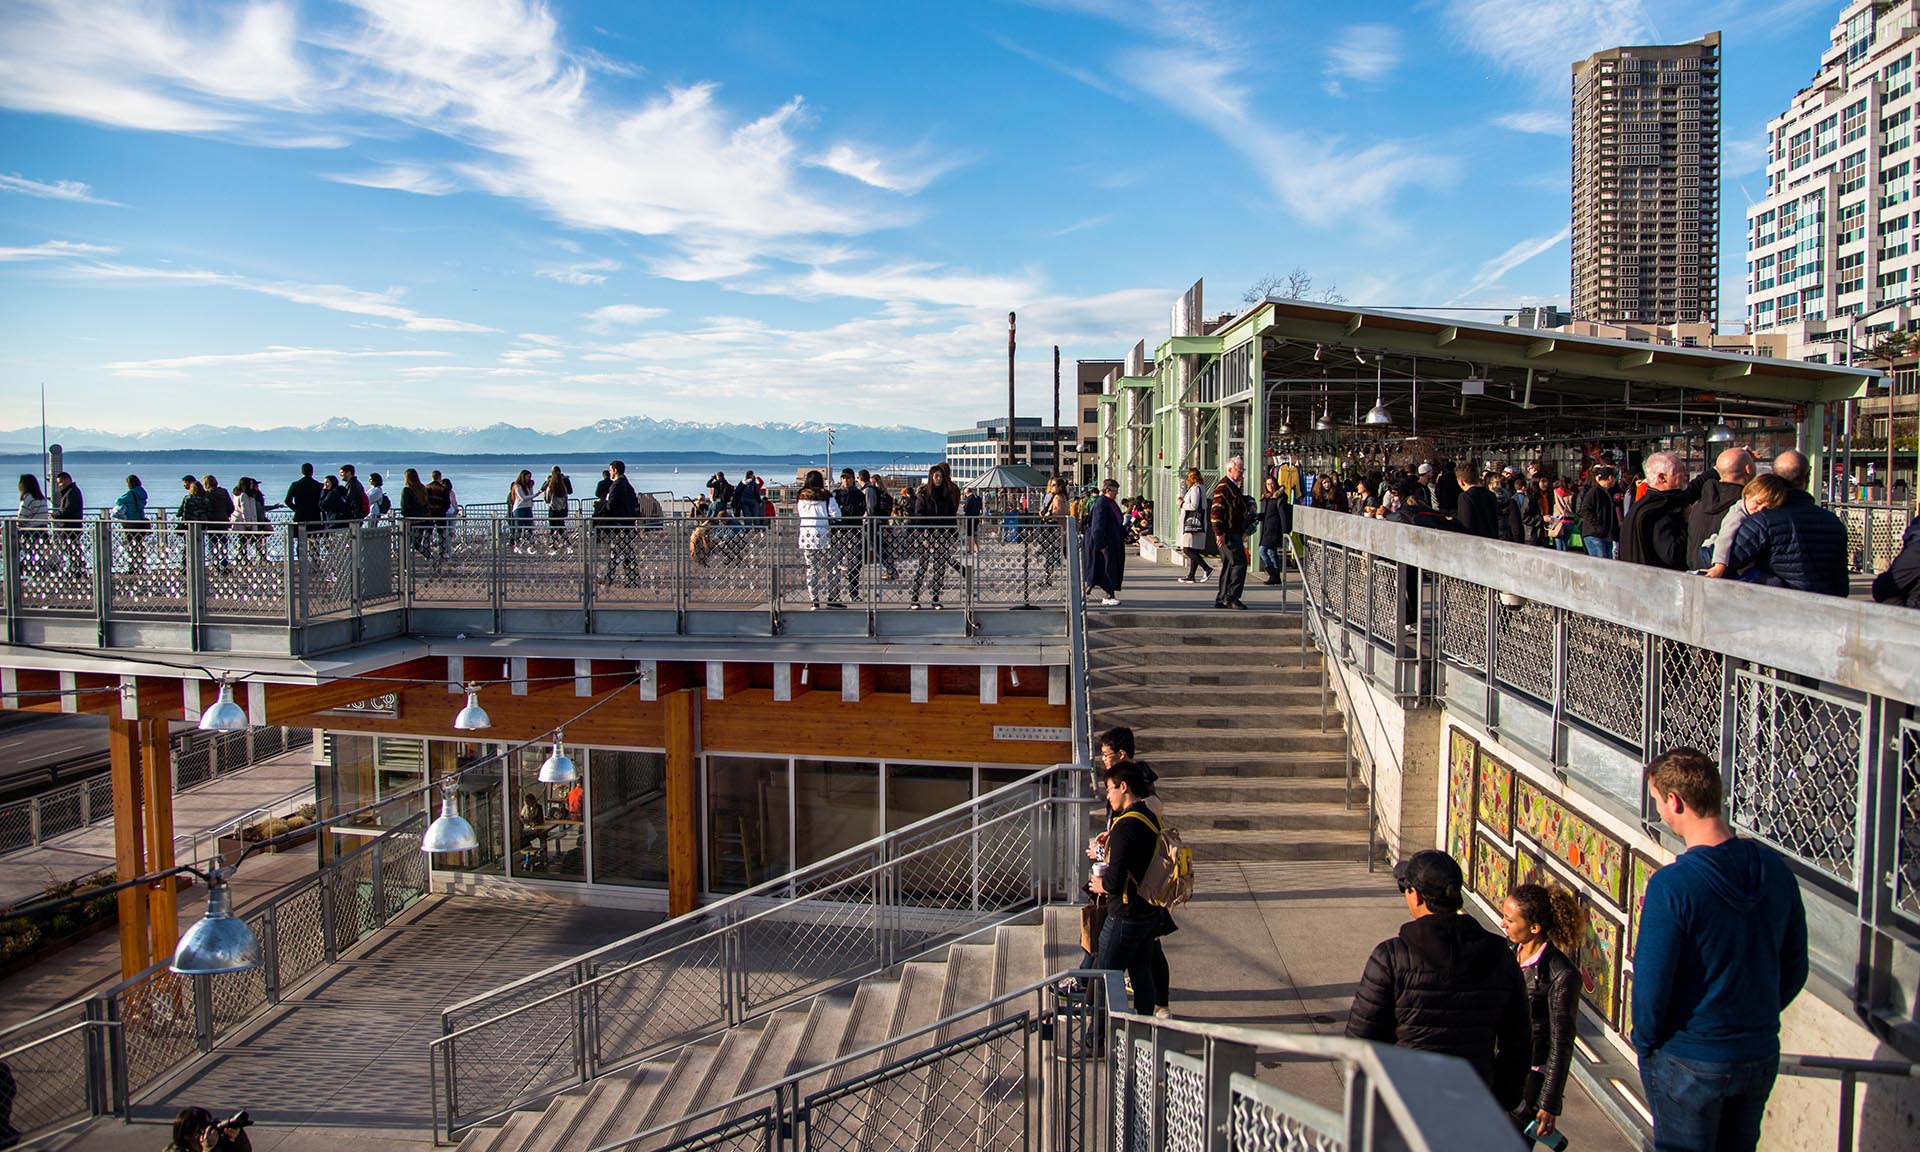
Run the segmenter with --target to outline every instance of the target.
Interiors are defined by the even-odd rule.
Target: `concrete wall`
[[[1765,1150],[1833,1148],[1838,1130],[1841,1085],[1835,1080],[1782,1075],[1769,1099],[1760,1147]],[[1790,1053],[1812,1053],[1864,1059],[1904,1060],[1899,1053],[1878,1041],[1857,1020],[1810,993],[1802,993],[1782,1015],[1782,1051]],[[1864,1152],[1905,1152],[1920,1146],[1920,1084],[1883,1077],[1863,1077],[1860,1082],[1854,1111],[1856,1139],[1853,1147]]]
[[[1372,787],[1374,809],[1389,858],[1395,861],[1439,842],[1441,793],[1444,760],[1442,712],[1434,708],[1406,708],[1355,669],[1336,659],[1327,660],[1336,708],[1345,716],[1360,765],[1358,775]]]

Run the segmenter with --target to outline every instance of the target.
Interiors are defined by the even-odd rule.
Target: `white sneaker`
[[[1183,576],[1184,577],[1177,578],[1176,582],[1184,584],[1192,584],[1196,582],[1194,580]]]
[[[1159,1006],[1154,1009],[1153,1015],[1159,1019],[1172,1019],[1172,1014],[1167,1006]]]
[[[1104,598],[1100,601],[1102,606],[1118,606],[1122,602],[1117,598],[1110,597]]]

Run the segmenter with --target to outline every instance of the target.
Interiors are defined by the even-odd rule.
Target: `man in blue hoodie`
[[[1807,927],[1798,882],[1778,854],[1752,840],[1735,836],[1722,813],[1722,787],[1716,765],[1700,751],[1684,747],[1663,753],[1648,768],[1648,788],[1663,820],[1687,845],[1672,864],[1656,871],[1648,885],[1634,954],[1633,1035],[1659,1152],[1754,1149],[1779,1062],[1779,1014],[1802,988],[1808,975]]]

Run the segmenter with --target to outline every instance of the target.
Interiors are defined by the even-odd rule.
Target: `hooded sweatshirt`
[[[1804,985],[1808,974],[1807,928],[1801,894],[1796,880],[1778,854],[1752,840],[1736,837],[1717,845],[1691,848],[1651,877],[1641,917],[1634,958],[1632,1042],[1643,1058],[1658,1049],[1685,1059],[1720,1062],[1776,1059],[1779,1053],[1779,1014]]]

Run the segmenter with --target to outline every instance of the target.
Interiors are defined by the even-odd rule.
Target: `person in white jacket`
[[[821,593],[824,586],[828,608],[842,608],[839,566],[833,561],[831,523],[839,517],[835,499],[820,471],[811,469],[806,475],[804,485],[797,496],[798,543],[805,569],[807,590],[814,610],[821,608]]]
[[[1213,569],[1205,561],[1210,501],[1208,490],[1204,487],[1202,473],[1196,468],[1188,468],[1185,478],[1186,485],[1181,504],[1182,518],[1180,536],[1182,551],[1188,563],[1185,575],[1177,581],[1183,583],[1195,583],[1198,573],[1210,580],[1213,576]]]

